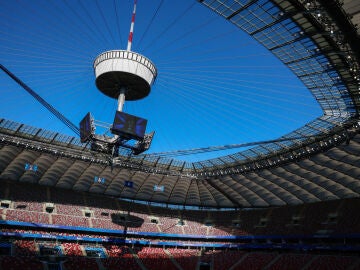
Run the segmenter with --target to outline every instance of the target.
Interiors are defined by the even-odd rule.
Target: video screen
[[[135,139],[139,140],[144,138],[145,130],[146,130],[147,120],[142,118],[137,117],[123,112],[117,111],[114,120],[113,125],[111,130],[113,134],[117,134],[118,135],[123,136],[129,139]]]
[[[87,113],[85,117],[81,120],[80,125],[80,141],[83,143],[87,142],[89,139],[93,132],[92,122],[92,118],[90,113],[91,112]]]
[[[164,186],[162,185],[154,185],[154,186],[153,190],[156,191],[164,192]]]

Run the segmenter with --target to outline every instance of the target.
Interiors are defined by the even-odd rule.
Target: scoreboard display
[[[87,113],[85,117],[81,120],[80,125],[80,137],[81,143],[84,143],[88,141],[91,137],[94,131],[94,129],[92,121],[93,121],[90,113],[91,112]]]
[[[145,132],[147,123],[147,120],[136,116],[132,115],[119,111],[117,111],[115,115],[114,121],[111,130],[112,133],[126,138],[127,139],[131,139],[142,140],[144,137]]]

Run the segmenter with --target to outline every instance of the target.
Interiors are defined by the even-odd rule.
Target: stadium
[[[212,269],[360,269],[360,29],[359,0],[214,0],[152,1],[142,34],[134,44],[146,44],[146,36],[167,5],[174,13],[164,12],[168,21],[158,22],[160,31],[147,43],[154,51],[137,48],[141,53],[131,52],[136,6],[141,15],[142,1],[73,1],[38,1],[32,3],[25,1],[4,1],[0,4],[4,23],[0,27],[2,100],[0,118],[0,270],[66,270],[79,269],[102,270],[125,269]],[[269,87],[266,97],[279,102],[272,107],[283,106],[271,85],[281,78],[284,87],[287,75],[290,80],[281,95],[288,103],[299,84],[310,93],[306,100],[320,107],[307,118],[301,119],[301,126],[289,125],[290,130],[277,130],[275,122],[267,134],[258,124],[247,129],[261,129],[259,137],[241,137],[241,129],[237,124],[245,107],[235,111],[236,115],[225,119],[221,114],[230,114],[238,103],[230,103],[235,94],[225,87],[239,85],[238,77],[252,75],[251,65],[247,64],[245,73],[236,72],[235,64],[246,59],[264,61],[267,70],[262,72],[276,80],[264,82],[260,73],[249,89],[261,95],[256,89]],[[134,4],[127,50],[117,50],[105,41],[118,31],[109,26],[111,10],[115,20],[122,20],[121,13],[130,14]],[[190,101],[183,106],[189,115],[196,112],[187,127],[181,111],[176,111],[177,125],[184,124],[185,132],[172,132],[171,100]],[[268,121],[288,123],[289,119],[304,116],[309,107],[302,105],[295,115],[287,115],[287,109],[281,110],[278,119],[268,110]],[[176,73],[169,73],[167,49],[173,46],[178,55]],[[217,122],[216,130],[199,136],[194,128],[202,122]],[[158,46],[157,40],[178,26],[192,30],[182,33],[177,29]],[[271,68],[266,57],[274,57],[287,71]],[[220,54],[212,45],[212,39],[217,39],[225,55],[217,55],[208,62],[211,54]],[[100,110],[96,118],[110,114],[110,120],[94,120],[88,110]],[[198,50],[192,35],[206,32]],[[208,89],[203,95],[189,89],[191,80],[196,80],[195,88]],[[130,120],[142,123],[128,131],[123,126]],[[235,33],[242,33],[249,38],[251,46],[241,45],[244,36],[238,38]],[[241,55],[241,51],[251,50],[254,45],[262,53]],[[94,124],[108,130],[103,135],[95,134]],[[177,145],[177,141],[197,141],[196,145]],[[211,24],[219,23],[220,34],[209,37],[216,27]],[[157,119],[155,107],[165,107],[169,115],[160,111]],[[80,31],[78,23],[86,24],[90,32]],[[225,39],[223,25],[233,27]],[[98,30],[93,23],[98,20],[106,23]],[[145,123],[156,132],[144,133]],[[126,81],[128,88],[118,87],[119,80]],[[175,96],[177,85],[183,95]],[[213,141],[208,137],[219,137],[220,143]],[[42,26],[39,32],[33,26],[37,23]],[[100,95],[90,97],[90,89]],[[75,96],[79,97],[80,103],[72,103]],[[128,29],[130,20],[127,16],[124,20]],[[104,122],[115,119],[111,127]],[[301,103],[299,95],[294,95],[295,101]],[[192,43],[180,43],[188,37]],[[88,11],[98,10],[96,17]],[[69,38],[60,43],[67,32]],[[211,65],[221,71],[216,74]],[[57,127],[65,123],[66,130]],[[130,69],[139,64],[142,68]],[[248,93],[241,96],[246,100]]]

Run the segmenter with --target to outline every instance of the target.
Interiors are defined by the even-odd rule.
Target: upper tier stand
[[[151,87],[157,75],[157,70],[154,64],[147,58],[137,53],[124,50],[113,50],[111,51],[107,51],[99,55],[94,62],[94,68],[96,79],[96,86],[100,91],[111,98],[118,99],[121,91],[125,90],[125,100],[136,100],[144,98],[150,93]]]

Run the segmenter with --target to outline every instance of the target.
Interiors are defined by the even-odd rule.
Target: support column
[[[123,110],[123,108],[125,101],[125,94],[126,90],[123,86],[120,90],[120,93],[118,99],[118,109],[116,110],[121,111]]]

